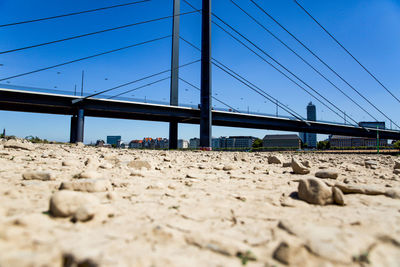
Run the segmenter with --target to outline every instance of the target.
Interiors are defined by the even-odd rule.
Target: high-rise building
[[[189,140],[189,148],[194,149],[198,149],[200,145],[200,139],[198,138],[193,138]]]
[[[107,136],[107,144],[114,145],[118,147],[120,145],[121,141],[121,136]]]
[[[299,135],[303,143],[308,145],[308,147],[316,148],[317,146],[317,134],[313,133],[299,133]],[[310,102],[307,106],[307,120],[312,121],[316,121],[316,106]]]

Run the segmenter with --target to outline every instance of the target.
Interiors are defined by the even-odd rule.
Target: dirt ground
[[[244,266],[400,266],[400,159],[394,156],[380,155],[269,153],[126,150],[90,147],[82,145],[31,144],[25,140],[0,140],[0,266]]]

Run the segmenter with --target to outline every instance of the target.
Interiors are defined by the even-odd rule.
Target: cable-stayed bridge
[[[171,68],[155,73],[103,90],[90,94],[76,92],[51,90],[5,84],[0,85],[0,110],[71,115],[71,142],[82,142],[84,134],[84,116],[170,122],[170,148],[177,148],[178,130],[178,123],[200,124],[200,146],[206,148],[211,147],[211,125],[328,134],[333,134],[375,138],[378,131],[380,138],[400,140],[399,126],[384,112],[358,89],[268,13],[261,5],[252,0],[249,1],[290,35],[313,56],[324,65],[350,89],[360,96],[369,106],[396,126],[398,130],[376,129],[360,127],[355,119],[345,113],[337,104],[308,83],[297,74],[268,53],[265,49],[254,43],[251,39],[211,11],[211,0],[203,0],[201,10],[186,0],[181,1],[193,9],[188,12],[180,12],[181,0],[173,0],[173,14],[166,16],[50,41],[4,51],[0,51],[0,55],[14,53],[90,36],[156,22],[173,19],[173,25],[171,34],[94,54],[27,72],[0,78],[0,82],[8,82],[13,79],[57,68],[120,51],[148,45],[166,39],[172,39]],[[219,28],[237,43],[244,47],[318,102],[347,123],[308,121],[302,116],[220,60],[211,56],[211,26]],[[212,66],[238,81],[243,87],[254,92],[286,112],[287,116],[277,116],[265,114],[256,114],[239,110],[230,105],[228,99],[221,99],[212,95]],[[244,6],[232,0],[231,3],[296,56],[311,69],[373,120],[378,121],[366,105],[357,101],[297,52],[248,12]],[[166,80],[170,81],[170,87],[165,89],[170,92],[170,101],[161,103],[148,100],[141,100],[125,97],[128,93],[148,87]],[[180,35],[180,17],[200,14],[202,19],[201,47],[198,47]],[[146,0],[49,17],[0,25],[0,29],[28,23],[51,20],[109,9],[120,8],[129,5],[144,5],[151,0]],[[180,81],[200,91],[200,104],[186,106],[178,103]],[[201,83],[199,87],[179,76],[179,70],[196,63],[201,63]],[[294,1],[342,47],[390,96],[400,102],[393,92],[379,80],[309,13],[299,3]],[[179,51],[180,43],[184,43],[200,53],[201,59],[179,65]],[[133,85],[141,82],[148,83],[122,92],[115,93],[117,89]],[[227,108],[220,110],[211,106],[214,100]]]

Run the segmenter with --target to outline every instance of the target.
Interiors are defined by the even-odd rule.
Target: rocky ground
[[[323,154],[155,151],[123,150],[71,145],[32,144],[22,140],[4,140],[0,141],[0,266],[243,266],[400,266],[400,161],[398,157],[379,155],[335,155]]]

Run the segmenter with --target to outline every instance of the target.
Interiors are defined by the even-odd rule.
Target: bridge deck
[[[96,117],[125,119],[170,122],[175,121],[179,123],[200,124],[200,110],[192,108],[117,100],[103,99],[86,99],[73,105],[71,101],[81,97],[74,96],[17,90],[0,88],[0,110],[67,115],[71,115],[76,114],[78,108],[83,108],[85,111],[85,116]],[[222,126],[246,128],[279,130],[284,131],[303,132],[352,136],[376,138],[377,129],[367,128],[361,128],[356,126],[310,121],[306,122],[294,119],[229,112],[212,110],[212,124],[216,126]],[[380,138],[389,139],[400,140],[400,132],[392,130],[379,130]]]

